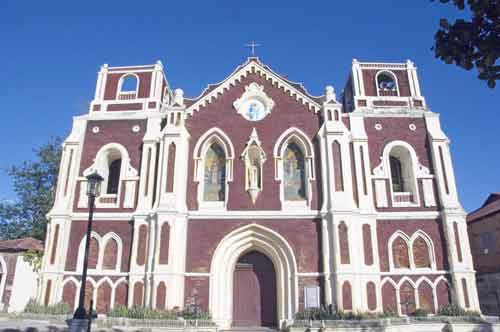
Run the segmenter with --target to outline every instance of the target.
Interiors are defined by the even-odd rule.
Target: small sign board
[[[319,286],[305,286],[304,289],[304,306],[306,309],[309,308],[319,308],[320,306],[320,290]]]

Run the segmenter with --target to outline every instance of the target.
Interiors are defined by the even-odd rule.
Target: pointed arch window
[[[305,161],[303,152],[295,142],[290,142],[285,150],[283,164],[284,197],[286,201],[299,201],[306,200],[306,180]]]
[[[224,151],[220,145],[214,142],[206,151],[204,163],[204,177],[203,200],[206,201],[225,201],[226,166],[226,157]]]

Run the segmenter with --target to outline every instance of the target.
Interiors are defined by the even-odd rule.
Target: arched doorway
[[[239,258],[236,264],[234,272],[233,309],[233,326],[266,326],[273,327],[277,325],[276,286],[276,275],[273,263],[267,256],[257,251],[250,251]]]

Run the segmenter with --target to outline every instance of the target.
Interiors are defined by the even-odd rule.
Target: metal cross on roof
[[[256,41],[251,41],[250,43],[243,45],[250,48],[251,50],[251,55],[254,56],[255,56],[255,48],[261,46],[261,44],[258,44],[254,42]]]

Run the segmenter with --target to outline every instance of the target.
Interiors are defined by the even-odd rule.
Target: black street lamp
[[[99,196],[100,192],[101,183],[104,179],[95,171],[87,176],[87,189],[88,201],[89,213],[86,237],[83,265],[79,298],[79,304],[73,316],[73,319],[89,319],[86,311],[84,306],[85,302],[85,292],[87,275],[88,263],[89,250],[92,226],[93,219],[93,215],[95,204],[95,198]]]

